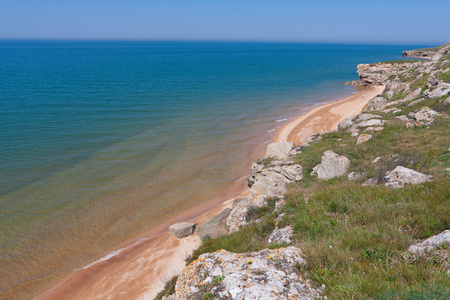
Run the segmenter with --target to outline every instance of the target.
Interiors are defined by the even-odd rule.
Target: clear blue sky
[[[450,0],[419,1],[415,0],[377,0],[371,1],[355,0],[201,0],[11,0],[0,0],[0,39],[61,39],[142,40],[220,40],[273,41],[391,43],[441,44],[450,40]]]

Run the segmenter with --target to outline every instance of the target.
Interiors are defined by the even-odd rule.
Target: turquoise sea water
[[[163,220],[197,204],[217,197],[232,183],[242,178],[242,167],[257,147],[262,147],[273,137],[275,130],[303,111],[315,105],[334,100],[355,92],[355,87],[340,84],[357,78],[356,64],[399,59],[402,50],[418,48],[424,45],[360,45],[198,42],[72,42],[0,41],[0,298],[28,297],[46,289],[57,280],[154,227]]]

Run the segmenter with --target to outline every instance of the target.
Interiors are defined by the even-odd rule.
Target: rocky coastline
[[[159,295],[158,299],[323,299],[338,297],[320,280],[305,271],[303,266],[309,261],[302,249],[292,245],[292,239],[301,239],[301,234],[295,222],[291,224],[290,210],[285,208],[291,188],[314,184],[328,187],[329,183],[336,181],[340,184],[353,184],[357,187],[376,187],[388,193],[390,189],[399,190],[437,180],[448,182],[450,175],[449,160],[450,135],[440,137],[439,151],[444,153],[444,160],[435,156],[439,162],[428,168],[425,159],[434,160],[434,156],[421,151],[415,158],[405,157],[398,153],[381,154],[373,159],[357,157],[352,151],[342,152],[351,142],[353,149],[368,147],[386,135],[394,136],[399,132],[410,130],[426,130],[434,126],[445,126],[442,120],[450,118],[450,43],[428,50],[423,49],[404,51],[403,56],[429,58],[427,61],[362,64],[356,67],[360,78],[352,84],[363,86],[383,86],[383,92],[371,99],[360,113],[340,122],[336,133],[340,134],[339,138],[318,134],[309,137],[304,143],[296,144],[291,141],[280,141],[269,144],[265,157],[252,165],[247,179],[249,188],[248,196],[235,199],[231,208],[227,208],[202,224],[192,223],[173,224],[168,230],[179,239],[195,233],[204,241],[238,233],[248,226],[264,226],[269,218],[274,225],[267,235],[266,248],[258,251],[239,253],[223,250],[201,254],[185,268],[174,284]],[[427,255],[438,249],[442,261],[440,273],[450,275],[449,261],[450,229],[448,222],[437,235],[418,240],[403,252],[411,256]],[[304,161],[309,161],[308,154],[312,146],[325,150],[319,153],[320,159],[305,167]],[[301,195],[306,203],[316,197],[312,195]],[[327,144],[331,138],[333,143]],[[450,132],[444,127],[444,132]]]

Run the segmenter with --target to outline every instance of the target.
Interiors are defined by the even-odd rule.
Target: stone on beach
[[[206,222],[202,224],[197,227],[196,233],[201,239],[208,238],[217,238],[221,236],[225,235],[229,233],[229,228],[227,224],[227,219],[233,209],[227,208],[221,212],[217,215],[212,217]]]
[[[197,224],[198,223],[194,223],[182,222],[181,223],[177,223],[170,226],[169,228],[169,232],[179,239],[180,239],[184,238],[193,234],[196,228]]]
[[[319,179],[330,179],[334,177],[340,176],[346,173],[350,165],[350,161],[347,157],[337,154],[330,150],[325,151],[320,164],[314,167],[311,175],[317,175]]]

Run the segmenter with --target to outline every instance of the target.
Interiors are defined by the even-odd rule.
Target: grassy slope
[[[321,140],[313,143],[296,157],[296,162],[302,165],[304,170],[304,180],[290,187],[283,210],[274,212],[274,204],[277,199],[270,199],[269,206],[253,212],[253,219],[263,218],[260,224],[254,223],[231,235],[206,241],[194,254],[189,262],[197,258],[200,254],[223,249],[234,252],[257,251],[268,247],[267,238],[275,227],[275,219],[283,212],[284,216],[278,222],[279,228],[289,224],[294,228],[293,245],[301,249],[307,262],[303,269],[318,286],[326,285],[325,294],[330,299],[450,299],[449,244],[425,256],[417,257],[405,252],[412,243],[450,228],[450,178],[445,169],[450,167],[450,107],[439,103],[440,99],[428,99],[411,106],[407,102],[396,106],[402,111],[395,114],[375,112],[388,121],[383,131],[371,133],[373,137],[367,142],[357,146],[356,139],[347,132],[341,131],[325,134]],[[350,171],[365,173],[366,178],[350,183],[345,176],[326,181],[322,181],[309,175],[313,167],[319,163],[324,150],[332,150],[339,154],[347,156],[351,161]],[[434,180],[425,184],[397,189],[386,188],[382,185],[366,186],[360,184],[368,178],[382,179],[386,171],[390,170],[400,165],[433,175]],[[442,113],[429,127],[406,128],[403,122],[394,118],[398,115],[404,115],[423,106],[433,107]],[[427,82],[421,79],[412,82],[413,86],[421,87]],[[371,164],[376,157],[383,157],[377,164]]]

